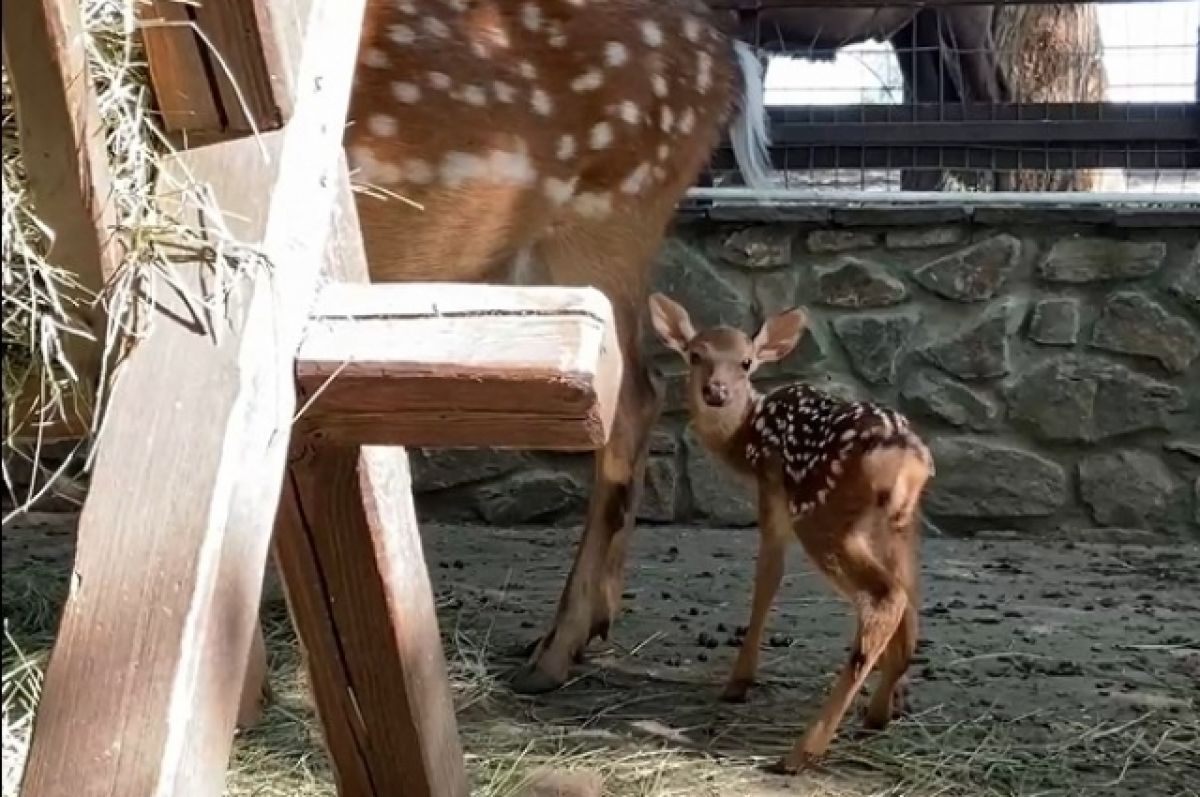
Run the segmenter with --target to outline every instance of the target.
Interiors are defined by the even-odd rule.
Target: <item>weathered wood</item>
[[[433,601],[412,508],[407,459],[404,449],[310,446],[298,436],[277,524],[275,552],[293,618],[304,649],[312,686],[341,797],[466,795],[466,783]],[[366,282],[368,275],[348,173],[343,163],[332,234],[326,249],[328,275],[333,279]]]
[[[609,300],[595,289],[553,288],[518,288],[453,284],[332,285],[323,291],[315,304],[312,323],[297,358],[297,383],[307,399],[296,429],[326,442],[434,446],[488,446],[564,450],[595,450],[607,440],[615,412],[622,368]]]
[[[77,303],[75,323],[93,337],[103,337],[104,321],[92,301],[122,262],[123,252],[117,233],[117,210],[112,198],[112,184],[100,114],[88,65],[78,0],[28,0],[2,4],[4,55],[12,88],[29,194],[40,220],[53,232],[46,255],[50,262],[71,272],[79,288],[64,295],[64,304]],[[16,439],[62,440],[84,436],[90,425],[94,385],[100,369],[101,347],[81,335],[64,334],[64,355],[79,375],[79,393],[63,404],[64,418],[46,410],[46,403],[39,393],[41,374],[33,374],[6,425]]]
[[[290,72],[285,63],[286,45],[281,46],[272,4],[250,0],[211,0],[198,4],[176,0],[153,0],[138,6],[150,65],[151,81],[161,110],[164,129],[182,140],[210,142],[279,128],[291,114],[293,88],[288,79]]]
[[[82,514],[74,575],[37,715],[22,793],[26,797],[112,795],[219,795],[252,641],[270,535],[278,502],[295,404],[293,361],[317,284],[335,186],[337,159],[363,11],[363,0],[276,3],[276,13],[302,32],[295,83],[300,88],[291,122],[282,131],[183,153],[164,165],[162,198],[177,197],[187,174],[223,210],[226,227],[287,272],[283,280],[264,267],[245,275],[224,311],[197,318],[196,305],[177,292],[158,290],[153,330],[132,352],[117,383],[97,450],[91,490]],[[194,265],[177,268],[178,282],[202,296],[209,268]]]
[[[262,715],[264,704],[268,697],[269,689],[267,678],[268,663],[262,626],[259,623],[254,632],[237,713],[236,726],[240,729],[248,729],[257,724]]]

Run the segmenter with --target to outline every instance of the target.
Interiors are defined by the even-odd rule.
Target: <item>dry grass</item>
[[[961,795],[996,797],[1081,794],[1076,782],[1090,773],[1107,772],[1103,794],[1140,793],[1152,771],[1156,788],[1145,793],[1184,795],[1199,775],[1200,724],[1194,711],[1171,719],[1149,713],[1119,724],[1089,723],[1046,709],[1043,715],[1006,718],[987,712],[963,720],[941,705],[900,722],[882,736],[839,739],[824,771],[790,781],[767,778],[758,769],[776,754],[803,730],[805,717],[790,721],[766,720],[754,706],[716,708],[708,684],[648,677],[637,663],[635,651],[624,651],[559,694],[535,700],[516,697],[503,684],[499,668],[517,660],[493,649],[486,624],[481,632],[477,607],[458,598],[439,607],[464,745],[475,797],[512,797],[535,771],[546,766],[602,772],[609,797],[780,797],[784,795],[846,797]],[[283,603],[271,603],[264,618],[274,698],[260,725],[240,736],[235,745],[226,794],[235,797],[332,797],[334,792],[297,648]],[[63,569],[28,562],[6,571],[3,586],[6,632],[3,662],[4,797],[14,796],[57,612],[66,591]],[[801,691],[819,695],[827,684],[825,674],[817,673]]]

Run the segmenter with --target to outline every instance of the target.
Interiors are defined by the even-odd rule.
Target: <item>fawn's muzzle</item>
[[[718,382],[708,382],[702,387],[701,394],[706,404],[712,407],[719,407],[723,406],[728,402],[729,396],[729,389],[725,384]]]

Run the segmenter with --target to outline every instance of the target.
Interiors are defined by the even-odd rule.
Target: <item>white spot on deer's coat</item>
[[[431,165],[425,161],[418,159],[408,159],[404,163],[401,169],[403,181],[419,184],[429,184],[433,179],[434,175],[434,171]]]
[[[684,20],[683,29],[685,38],[689,41],[695,43],[699,41],[701,29],[701,25],[698,19],[692,16],[686,16]]]
[[[603,218],[610,214],[612,209],[612,195],[607,192],[585,192],[577,195],[572,202],[572,206],[579,215],[591,218]]]
[[[381,69],[386,68],[391,64],[385,51],[372,47],[365,50],[363,56],[363,63],[370,68]]]
[[[398,0],[397,7],[402,13],[409,15],[415,15],[417,11],[415,4],[412,0]]]
[[[394,44],[403,46],[413,43],[416,37],[412,28],[407,25],[401,24],[395,24],[388,27],[388,37]]]
[[[640,111],[636,103],[626,99],[618,107],[618,114],[622,120],[631,125],[637,125],[640,119]]]
[[[482,107],[487,105],[487,97],[484,89],[476,85],[468,85],[463,87],[456,93],[455,97],[470,105]]]
[[[532,63],[527,60],[523,60],[518,65],[518,72],[525,78],[529,80],[533,80],[537,78],[537,72]]]
[[[540,29],[542,20],[542,12],[540,7],[535,3],[530,2],[523,5],[521,14],[522,22],[525,28],[531,31],[535,32]]]
[[[400,81],[396,81],[391,84],[391,90],[394,97],[399,101],[408,104],[413,104],[419,101],[421,96],[421,90],[416,84]]]
[[[668,85],[666,80],[661,74],[655,74],[651,76],[652,90],[656,97],[663,98],[668,97]]]
[[[605,47],[605,62],[608,67],[617,67],[626,63],[628,59],[628,50],[625,45],[620,42],[614,41],[609,41]]]
[[[657,146],[657,157],[659,161],[665,161],[669,158],[670,152],[670,146],[664,143]]]
[[[441,20],[433,16],[426,16],[422,21],[422,26],[429,34],[438,38],[447,38],[450,33],[449,27]]]
[[[678,126],[680,131],[686,135],[691,133],[694,129],[696,118],[695,110],[689,106],[683,112],[680,117]]]
[[[379,113],[374,113],[369,116],[367,120],[367,127],[370,133],[376,136],[383,137],[390,137],[395,135],[398,131],[398,124],[396,119],[390,115]]]
[[[646,163],[642,163],[621,182],[620,190],[626,194],[636,194],[640,192],[647,182],[650,172],[650,164]]]
[[[574,193],[575,186],[578,178],[573,178],[569,180],[564,180],[553,177],[547,177],[544,182],[544,189],[546,195],[554,205],[560,207],[566,204],[570,200]]]
[[[502,81],[495,81],[493,84],[493,90],[498,101],[502,103],[508,104],[514,101],[516,93],[516,89],[509,84]]]
[[[472,179],[487,179],[494,182],[521,185],[531,184],[536,178],[536,174],[530,162],[528,155],[523,152],[510,152],[499,150],[494,150],[485,158],[470,153],[450,152],[445,155],[440,169],[442,180],[448,187],[455,188]]]
[[[663,181],[666,176],[666,170],[659,166],[655,166],[652,171],[655,179],[659,181]]]
[[[561,25],[557,22],[552,22],[545,26],[549,37],[548,42],[551,48],[560,49],[565,47],[567,43],[567,38],[562,30]]]
[[[706,94],[712,83],[712,78],[713,58],[709,53],[702,51],[698,53],[696,87],[700,94]]]
[[[601,87],[604,81],[602,73],[598,70],[592,69],[575,78],[570,85],[572,91],[579,93],[593,91]]]
[[[569,160],[576,152],[576,142],[574,137],[568,134],[564,134],[558,139],[556,150],[556,155],[559,160]]]
[[[661,109],[660,122],[660,127],[663,132],[670,133],[674,125],[674,111],[668,106],[663,106]]]
[[[599,122],[591,129],[589,139],[589,145],[592,150],[601,150],[606,148],[613,142],[613,134],[612,127],[606,122]]]
[[[659,47],[663,42],[663,35],[662,30],[658,23],[652,20],[642,20],[640,24],[640,28],[643,41],[650,47]]]
[[[451,78],[443,72],[431,71],[427,75],[430,84],[433,88],[441,90],[448,90],[452,84]]]
[[[534,89],[531,95],[531,106],[534,111],[540,115],[544,116],[548,116],[552,113],[553,105],[550,97],[543,89]]]

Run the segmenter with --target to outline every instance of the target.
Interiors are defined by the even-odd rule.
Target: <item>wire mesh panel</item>
[[[1000,3],[966,0],[708,0],[737,14],[738,35],[769,56],[765,89],[771,116],[776,186],[788,189],[1050,191],[1152,192],[1167,195],[1200,191],[1200,112],[1197,105],[1200,26],[1200,4],[1194,0],[1041,4],[1019,0]],[[721,150],[712,164],[713,185],[741,185],[730,152]]]

